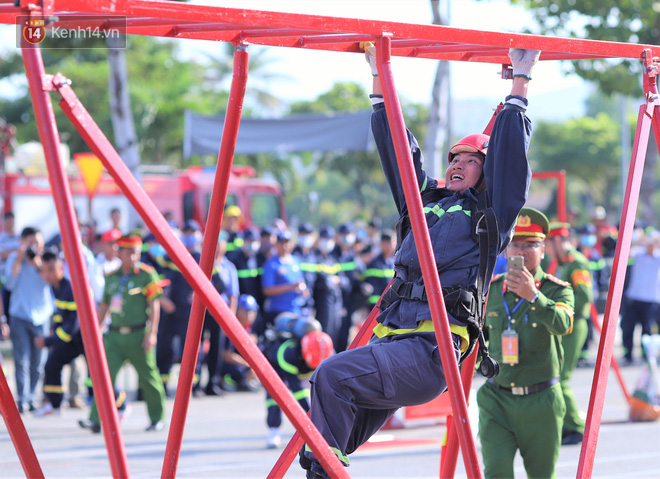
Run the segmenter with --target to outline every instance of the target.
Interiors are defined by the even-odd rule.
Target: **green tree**
[[[539,26],[539,33],[599,40],[657,45],[660,41],[660,8],[655,0],[610,0],[588,1],[562,0],[513,0],[530,8]],[[617,93],[638,98],[642,96],[641,81],[641,64],[638,60],[622,59],[590,59],[571,62],[572,70],[583,78],[596,83],[603,95],[609,96]],[[642,217],[648,221],[658,221],[654,206],[654,197],[657,180],[657,148],[653,147],[648,148],[641,192]]]
[[[618,185],[620,144],[618,124],[605,113],[600,113],[593,117],[585,117],[573,119],[560,123],[537,122],[529,152],[533,170],[566,170],[569,200],[576,200],[587,194],[591,195],[594,201],[611,209],[615,204]]]

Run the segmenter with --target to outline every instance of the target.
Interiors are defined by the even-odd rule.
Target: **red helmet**
[[[301,341],[302,354],[305,361],[310,368],[316,369],[321,362],[329,357],[333,354],[333,343],[331,338],[327,333],[320,331],[312,331],[304,336]]]
[[[462,152],[480,152],[485,156],[487,152],[490,136],[485,134],[481,133],[479,134],[473,134],[466,136],[458,141],[449,151],[448,158],[448,162],[451,163],[453,155]]]

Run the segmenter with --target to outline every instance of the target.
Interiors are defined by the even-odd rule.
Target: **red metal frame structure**
[[[445,370],[458,433],[469,477],[480,477],[479,463],[470,431],[465,401],[456,362],[450,355],[450,335],[439,281],[433,265],[432,251],[414,178],[401,112],[390,68],[390,56],[399,56],[505,64],[509,62],[507,54],[510,46],[543,50],[541,60],[600,58],[643,58],[646,104],[641,108],[613,273],[585,433],[577,477],[591,476],[622,289],[650,126],[660,136],[655,56],[660,50],[652,46],[461,29],[450,27],[247,10],[148,0],[42,0],[37,4],[24,0],[16,7],[13,0],[0,0],[0,23],[14,23],[17,15],[30,15],[39,18],[56,15],[62,28],[68,20],[73,28],[76,14],[127,16],[125,33],[166,37],[226,41],[237,45],[250,43],[275,46],[359,53],[358,41],[377,41],[377,61],[406,197],[410,206],[412,229],[420,249],[431,310]],[[198,333],[197,321],[205,305],[220,324],[332,476],[347,477],[347,473],[255,345],[250,340],[208,280],[206,270],[215,245],[205,247],[203,269],[188,254],[77,98],[62,75],[46,75],[38,49],[25,49],[24,56],[41,139],[44,146],[67,255],[74,279],[74,292],[79,306],[84,339],[99,390],[100,409],[114,476],[129,476],[116,416],[96,319],[86,284],[86,272],[79,245],[73,206],[57,148],[58,134],[48,93],[55,90],[63,97],[59,104],[113,177],[200,297],[191,319],[192,331]],[[223,172],[231,162],[241,107],[247,54],[239,48],[235,57],[235,72],[228,112],[235,121],[224,129],[218,169]],[[169,433],[180,437],[170,440],[162,477],[175,475],[187,403],[177,394],[174,422]],[[209,218],[220,219],[227,189],[218,173]],[[184,358],[186,367],[178,386],[183,391],[191,391],[193,352],[199,346],[186,343]],[[28,476],[37,469],[36,459],[16,445]],[[87,22],[86,26],[121,29],[120,22],[103,18]],[[7,400],[8,388],[0,388],[3,402]],[[191,344],[200,337],[189,333]]]
[[[561,222],[566,222],[567,220],[566,182],[566,174],[565,170],[561,170],[557,171],[549,171],[533,172],[533,179],[540,180],[557,180],[557,220]]]

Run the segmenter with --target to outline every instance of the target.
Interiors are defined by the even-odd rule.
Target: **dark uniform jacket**
[[[498,220],[499,234],[498,245],[490,251],[491,264],[495,263],[496,257],[507,245],[518,214],[525,203],[531,174],[526,157],[526,153],[531,133],[531,124],[521,108],[507,103],[497,117],[492,132],[487,156],[484,165],[484,172],[487,189],[483,194],[472,188],[464,192],[454,192],[435,203],[426,204],[424,208],[436,263],[442,287],[463,286],[467,288],[476,285],[479,262],[479,248],[471,233],[471,204],[476,203],[479,195],[486,194]],[[383,168],[399,212],[403,211],[406,205],[385,108],[383,103],[374,106],[372,117],[372,127]],[[378,321],[389,330],[412,330],[420,327],[420,322],[432,320],[428,303],[409,299],[401,299],[394,302],[378,316]],[[411,231],[403,240],[396,255],[394,268],[396,276],[406,282],[423,283],[421,268],[414,237]],[[408,135],[417,180],[420,191],[438,187],[438,182],[426,174],[422,167],[423,158],[416,140],[408,130]],[[450,323],[461,326],[461,322],[449,316]],[[381,328],[376,334],[381,336],[391,334]]]
[[[49,347],[59,343],[69,343],[75,338],[80,335],[80,328],[77,313],[77,309],[71,284],[66,278],[62,278],[58,287],[52,287],[52,291],[55,298],[55,306],[56,310],[53,317],[55,328],[54,334],[44,339],[45,345]]]

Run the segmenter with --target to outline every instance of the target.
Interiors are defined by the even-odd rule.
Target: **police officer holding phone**
[[[513,239],[506,251],[509,268],[506,274],[497,276],[491,284],[484,329],[488,333],[490,355],[500,363],[499,375],[488,380],[480,389],[477,396],[479,411],[479,427],[486,477],[514,477],[513,464],[516,451],[520,450],[528,477],[553,478],[561,444],[563,420],[566,408],[559,379],[563,354],[560,336],[569,333],[573,324],[574,295],[570,285],[544,272],[540,267],[545,251],[544,241],[549,229],[548,219],[540,211],[527,207],[522,209],[518,217]]]

